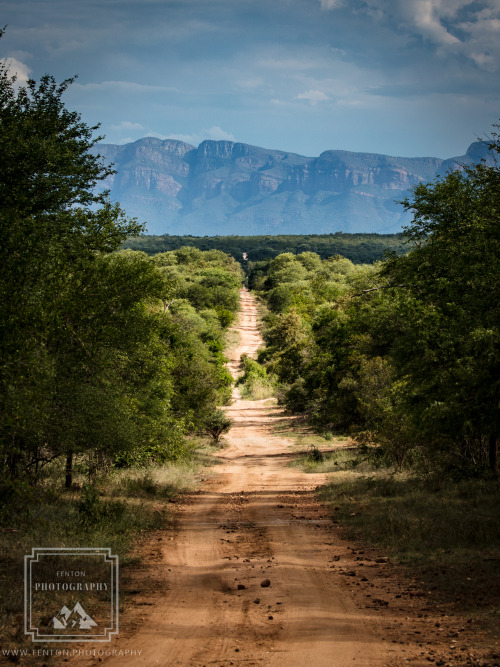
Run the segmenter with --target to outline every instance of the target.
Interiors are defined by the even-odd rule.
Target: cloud
[[[263,86],[265,82],[264,78],[256,76],[250,76],[243,79],[235,79],[235,85],[244,90],[254,90]]]
[[[294,99],[300,100],[304,100],[309,101],[312,105],[316,105],[318,102],[327,101],[330,99],[325,93],[319,90],[309,90],[305,92],[298,94]]]
[[[68,4],[67,0],[26,0],[22,3],[6,0],[4,22],[9,25],[1,53],[31,66],[35,79],[50,71],[59,81],[78,72],[79,78],[68,91],[67,98],[90,125],[100,123],[110,142],[134,141],[143,136],[172,137],[197,145],[204,139],[240,141],[314,155],[329,146],[396,154],[460,154],[461,137],[484,133],[499,114],[498,68],[500,64],[500,0],[236,0],[148,0],[107,0]]]
[[[294,72],[309,70],[315,68],[321,64],[313,58],[309,57],[296,58],[292,57],[270,57],[262,60],[257,64],[267,69],[276,70],[288,70]]]
[[[18,49],[20,50],[16,50],[10,51],[11,56],[10,54],[9,58],[14,59],[15,59],[24,63],[24,61],[28,61],[33,59],[33,54],[30,52],[24,50]]]
[[[467,19],[457,24],[457,28],[463,31],[467,36],[465,47],[468,56],[482,69],[489,71],[493,71],[499,67],[500,63],[500,6],[496,9],[490,8],[486,8],[472,16],[468,16]]]
[[[329,10],[338,8],[342,6],[343,4],[343,0],[320,0],[321,8],[325,10]]]
[[[481,68],[493,69],[495,61],[493,57],[489,54],[481,53],[477,53],[471,52],[469,55],[472,60]]]
[[[427,36],[437,43],[445,45],[451,45],[460,43],[459,39],[448,31],[441,22],[442,6],[440,0],[414,0],[414,2],[407,3],[405,6],[410,15],[413,20],[415,27],[425,36]],[[443,12],[450,17],[450,12]]]
[[[437,47],[437,55],[454,57],[458,55],[464,56],[481,68],[490,71],[500,66],[500,42],[499,38],[500,18],[500,0],[484,0],[477,2],[465,0],[365,0],[360,8],[353,8],[352,14],[359,16],[361,11],[394,33],[415,35],[424,39],[427,44]]]
[[[441,55],[448,53],[464,55],[481,67],[490,70],[500,59],[499,33],[500,15],[500,0],[482,0],[475,2],[468,0],[366,0],[347,3],[343,0],[319,0],[322,10],[334,10],[339,8],[350,9],[352,17],[368,16],[376,22],[385,24],[394,33],[402,30],[408,33],[418,35],[428,42],[438,47]]]
[[[202,129],[198,132],[190,134],[170,134],[164,137],[165,138],[173,139],[197,146],[204,140],[222,140],[236,142],[235,138],[231,133],[227,132],[218,126],[214,126],[208,129]]]
[[[111,125],[111,129],[115,131],[128,131],[126,132],[135,131],[145,131],[146,129],[142,124],[129,121],[123,121],[120,123],[115,125]]]
[[[29,78],[30,68],[22,62],[12,57],[9,57],[0,59],[0,63],[6,67],[10,76],[15,76],[17,85],[20,86],[26,84]]]
[[[73,87],[76,88],[88,91],[112,91],[121,92],[129,94],[139,94],[151,92],[157,92],[161,93],[166,92],[177,92],[176,87],[166,86],[162,86],[142,84],[131,81],[105,81],[98,83],[94,83],[94,82],[83,84],[76,82]]]

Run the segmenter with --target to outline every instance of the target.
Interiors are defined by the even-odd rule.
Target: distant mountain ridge
[[[481,159],[492,160],[487,147],[482,141],[472,143],[465,155],[444,160],[437,158],[410,158],[335,150],[326,151],[316,158],[229,141],[203,141],[198,147],[176,140],[147,137],[125,145],[99,144],[93,149],[114,164],[117,173],[107,179],[103,186],[110,189],[112,198],[119,201],[128,214],[146,222],[149,234],[233,235],[288,234],[321,234],[339,231],[389,233],[399,232],[410,217],[396,201],[402,199],[411,187],[422,181],[427,182],[462,164],[478,163]]]

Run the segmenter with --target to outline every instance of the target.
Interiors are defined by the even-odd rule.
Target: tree
[[[288,253],[254,266],[250,284],[258,285],[271,310],[264,333],[267,349],[259,356],[281,381],[285,402],[290,409],[303,413],[317,426],[349,430],[373,445],[398,467],[417,463],[427,470],[437,466],[461,475],[483,474],[487,465],[496,472],[500,406],[500,169],[496,160],[462,167],[429,184],[419,184],[402,204],[415,215],[404,236],[412,249],[404,255],[393,255],[376,267],[356,267],[347,259],[336,256],[319,262],[310,252],[296,257]],[[489,145],[493,153],[500,153],[500,138],[494,133]]]
[[[4,463],[15,478],[19,473],[19,465],[37,467],[40,461],[58,453],[56,432],[63,433],[69,425],[68,401],[54,422],[54,397],[76,396],[75,377],[86,375],[89,355],[89,340],[83,340],[89,312],[76,307],[87,288],[86,280],[100,267],[100,256],[115,250],[128,235],[138,233],[143,227],[126,218],[118,205],[110,202],[107,193],[94,194],[94,186],[113,172],[99,157],[90,154],[89,149],[101,138],[93,136],[96,129],[85,124],[78,113],[67,110],[61,98],[73,79],[57,84],[52,76],[44,76],[38,83],[31,79],[25,87],[18,87],[3,63],[0,68],[0,248],[2,275],[0,289],[0,442]],[[99,339],[98,328],[103,332],[110,323],[93,318],[93,337]],[[92,310],[96,302],[86,302]],[[73,378],[68,384],[63,378]],[[67,301],[70,293],[74,302]]]
[[[213,440],[214,444],[218,444],[223,434],[227,433],[230,429],[232,425],[232,420],[226,416],[223,410],[216,410],[205,423],[205,431],[210,435]]]
[[[0,257],[4,270],[0,293],[0,469],[14,479],[25,475],[35,480],[42,466],[59,456],[66,460],[66,485],[71,487],[74,456],[88,457],[90,471],[98,460],[123,465],[183,455],[183,436],[187,431],[204,430],[217,413],[216,406],[229,400],[231,379],[223,354],[223,327],[228,326],[238,306],[238,288],[241,283],[241,268],[232,258],[219,251],[182,248],[154,259],[141,252],[117,250],[126,237],[141,232],[142,226],[126,217],[118,205],[111,203],[106,192],[96,195],[95,186],[113,171],[89,151],[99,139],[77,114],[65,108],[62,98],[72,79],[58,85],[50,75],[17,89],[5,66],[0,66],[0,146],[3,156],[0,166]],[[202,288],[189,304],[191,285]]]
[[[418,421],[429,442],[437,449],[459,450],[468,458],[473,448],[487,450],[490,468],[497,470],[497,445],[500,423],[500,170],[496,163],[491,166],[482,163],[472,166],[465,166],[430,184],[420,184],[413,191],[413,196],[403,202],[407,210],[413,211],[414,218],[406,233],[415,246],[406,256],[390,258],[381,274],[415,306],[407,311],[406,324],[392,348],[391,354],[400,377],[408,377],[408,389],[414,421]],[[490,149],[500,153],[498,138],[495,134]]]

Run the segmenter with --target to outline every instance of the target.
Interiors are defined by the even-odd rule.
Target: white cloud
[[[153,92],[177,92],[176,87],[150,85],[146,84],[142,84],[130,81],[104,81],[99,83],[91,83],[83,84],[76,82],[73,87],[89,91],[97,91],[101,90],[116,91],[131,94]]]
[[[11,59],[15,59],[24,63],[26,61],[33,60],[34,57],[32,53],[24,50],[19,49],[9,52],[12,54],[9,56]]]
[[[235,81],[235,85],[244,90],[254,90],[263,86],[265,82],[263,78],[254,76],[254,77],[250,76],[244,79],[240,79]]]
[[[499,67],[500,63],[500,7],[496,10],[489,8],[477,13],[473,18],[458,24],[458,28],[468,35],[465,45],[465,49],[468,56],[482,69],[493,71]]]
[[[29,78],[30,68],[22,62],[12,57],[9,57],[0,59],[0,63],[6,66],[10,76],[15,76],[17,85],[22,85],[26,84]]]
[[[440,55],[455,54],[465,55],[483,69],[494,70],[500,66],[500,0],[484,0],[480,3],[474,3],[469,0],[366,0],[366,12],[377,20],[382,20],[398,30],[402,29],[421,36],[430,43],[438,47]]]
[[[304,100],[308,101],[313,105],[317,104],[318,102],[327,101],[330,99],[325,93],[319,90],[309,90],[305,92],[298,94],[294,99],[300,100]]]
[[[175,139],[196,146],[198,146],[203,140],[215,140],[217,141],[222,140],[236,142],[235,138],[231,133],[227,132],[218,126],[214,126],[207,129],[202,129],[198,132],[190,134],[171,134],[163,138]]]
[[[494,69],[494,60],[492,56],[488,54],[482,53],[477,53],[471,52],[470,57],[479,67],[487,69]]]
[[[111,129],[115,131],[128,131],[126,132],[135,131],[145,131],[146,129],[142,124],[129,121],[123,121],[116,125],[111,125]]]
[[[320,0],[321,8],[325,10],[335,9],[338,8],[343,5],[343,0]]]
[[[413,2],[408,2],[401,5],[403,12],[408,15],[413,24],[422,35],[429,38],[439,44],[446,45],[451,45],[460,43],[459,39],[448,31],[441,22],[441,17],[446,16],[450,18],[453,14],[451,6],[446,7],[441,0],[413,0]],[[457,5],[463,5],[467,3],[458,0],[454,4],[457,9]]]

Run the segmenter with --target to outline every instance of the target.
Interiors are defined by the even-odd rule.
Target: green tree
[[[204,428],[213,440],[215,444],[219,444],[221,437],[230,430],[232,423],[231,419],[227,417],[224,411],[218,409],[212,413],[212,414],[206,421]]]
[[[41,466],[57,457],[66,457],[66,485],[71,486],[74,456],[86,456],[92,470],[100,460],[122,465],[182,455],[183,435],[190,430],[203,430],[217,414],[216,407],[229,399],[231,379],[223,354],[223,328],[229,325],[237,308],[242,269],[232,258],[220,251],[183,248],[151,260],[144,252],[116,251],[126,238],[142,230],[136,221],[127,219],[118,204],[111,203],[106,192],[96,195],[96,186],[113,171],[90,151],[100,137],[94,137],[95,128],[85,125],[77,112],[67,110],[62,99],[71,79],[59,85],[49,75],[18,89],[5,66],[0,66],[0,147],[4,153],[0,169],[0,256],[4,269],[0,291],[0,468],[14,478],[28,474],[35,480]],[[193,285],[201,289],[189,295]]]
[[[403,205],[415,215],[406,233],[415,246],[406,256],[389,259],[381,274],[414,306],[408,309],[406,322],[392,348],[391,354],[400,377],[408,377],[408,394],[411,398],[411,410],[430,443],[438,450],[447,449],[469,456],[472,449],[487,451],[491,469],[496,470],[497,448],[500,417],[500,168],[483,163],[459,169],[430,184],[417,186]],[[499,152],[499,143],[495,139],[490,147]]]
[[[105,338],[110,326],[109,320],[99,318],[96,299],[86,299],[91,278],[103,271],[101,256],[118,248],[125,238],[140,231],[141,226],[125,217],[119,206],[110,202],[106,193],[94,194],[94,186],[112,171],[88,151],[100,137],[93,137],[96,128],[83,123],[79,113],[67,110],[61,98],[72,80],[57,84],[51,75],[43,77],[39,83],[32,80],[19,89],[4,63],[0,67],[0,148],[3,156],[0,167],[0,260],[3,268],[0,289],[0,443],[3,462],[14,478],[23,469],[36,469],[39,463],[61,453],[61,434],[67,442],[75,440],[76,405],[89,405],[89,398],[84,389],[94,371],[90,368],[103,353],[91,341]]]

